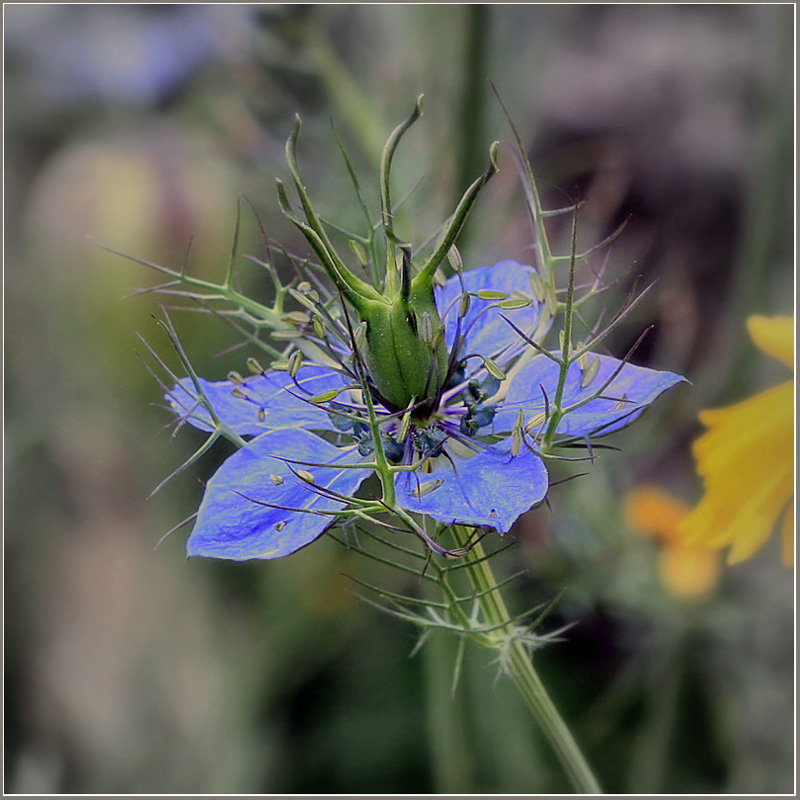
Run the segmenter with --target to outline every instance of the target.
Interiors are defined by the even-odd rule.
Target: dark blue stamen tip
[[[483,405],[476,403],[469,406],[465,414],[461,417],[460,426],[461,433],[470,436],[474,435],[480,429],[492,424],[497,411],[497,405]]]
[[[399,443],[391,436],[385,433],[381,435],[381,442],[382,448],[387,459],[391,463],[396,464],[400,463],[403,459],[405,449],[403,445]],[[370,431],[367,427],[362,433],[357,433],[362,436],[357,445],[359,453],[363,456],[367,456],[374,452],[374,442]],[[359,424],[355,427],[364,427]]]
[[[471,380],[465,389],[460,393],[465,404],[470,407],[478,403],[482,403],[496,394],[499,390],[501,384],[500,380],[491,374],[487,374],[484,378]]]
[[[441,454],[447,437],[446,433],[437,427],[430,426],[419,430],[414,434],[415,445],[423,457],[435,457]]]
[[[352,414],[352,412],[348,407],[335,403],[331,403],[328,408],[327,414],[331,422],[337,430],[344,432],[352,430],[356,424],[353,419],[349,419],[343,414]]]

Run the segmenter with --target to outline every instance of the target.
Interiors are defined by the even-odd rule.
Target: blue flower
[[[562,386],[559,407],[567,413],[554,421],[553,413],[561,366],[548,353],[532,349],[525,339],[540,341],[550,326],[551,314],[534,293],[533,268],[509,260],[458,275],[436,289],[436,308],[443,322],[449,358],[447,376],[433,401],[428,399],[416,416],[374,400],[383,451],[393,468],[396,507],[446,523],[463,523],[508,532],[519,516],[543,500],[550,485],[543,455],[548,445],[585,440],[616,431],[633,421],[664,391],[684,379],[676,374],[643,368],[603,355],[587,355],[572,362]],[[296,371],[272,371],[220,382],[184,379],[166,395],[176,413],[201,430],[212,432],[217,426],[202,401],[211,404],[220,422],[247,442],[227,459],[208,482],[187,547],[187,554],[237,560],[285,556],[307,545],[354,508],[354,496],[373,470],[375,444],[351,352],[339,365],[305,363]],[[334,345],[329,353],[346,350]]]

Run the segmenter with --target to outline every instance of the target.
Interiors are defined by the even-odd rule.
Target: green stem
[[[458,136],[458,175],[457,188],[468,186],[474,175],[480,173],[483,157],[483,141],[486,117],[486,96],[488,88],[486,77],[489,73],[489,38],[491,6],[483,4],[465,5],[465,49],[463,61],[464,81],[460,106]],[[460,238],[460,247],[465,248],[470,229],[465,229]]]
[[[480,542],[471,543],[470,530],[459,526],[452,526],[453,534],[459,546],[468,548],[465,570],[478,597],[485,624],[498,627],[498,634],[505,636],[508,646],[506,662],[512,679],[522,694],[527,705],[556,754],[576,792],[587,794],[599,794],[602,790],[570,732],[547,693],[533,665],[529,654],[522,642],[514,638],[514,625]]]

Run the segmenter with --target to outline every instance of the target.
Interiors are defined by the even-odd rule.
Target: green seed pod
[[[372,304],[361,314],[366,324],[366,339],[364,345],[364,357],[374,384],[383,397],[397,409],[406,408],[413,397],[421,400],[435,397],[445,376],[447,365],[447,353],[443,337],[437,336],[442,324],[435,306],[431,284],[430,291],[411,290],[409,298],[399,296],[391,303]]]

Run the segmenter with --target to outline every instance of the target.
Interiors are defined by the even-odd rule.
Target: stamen
[[[289,357],[288,364],[289,368],[288,371],[291,377],[294,379],[302,366],[303,359],[303,355],[301,351],[297,350]]]
[[[440,487],[445,481],[441,479],[435,479],[421,484],[417,487],[411,490],[411,494],[415,497],[420,498],[430,493]]]
[[[482,289],[475,292],[475,295],[481,299],[489,301],[500,300],[504,300],[509,297],[508,293],[492,290]]]
[[[265,371],[258,361],[254,357],[249,357],[246,362],[248,369],[255,374],[264,376]]]
[[[596,377],[599,371],[600,365],[600,358],[594,357],[590,362],[585,370],[582,370],[582,374],[580,386],[583,390],[588,387]]]

